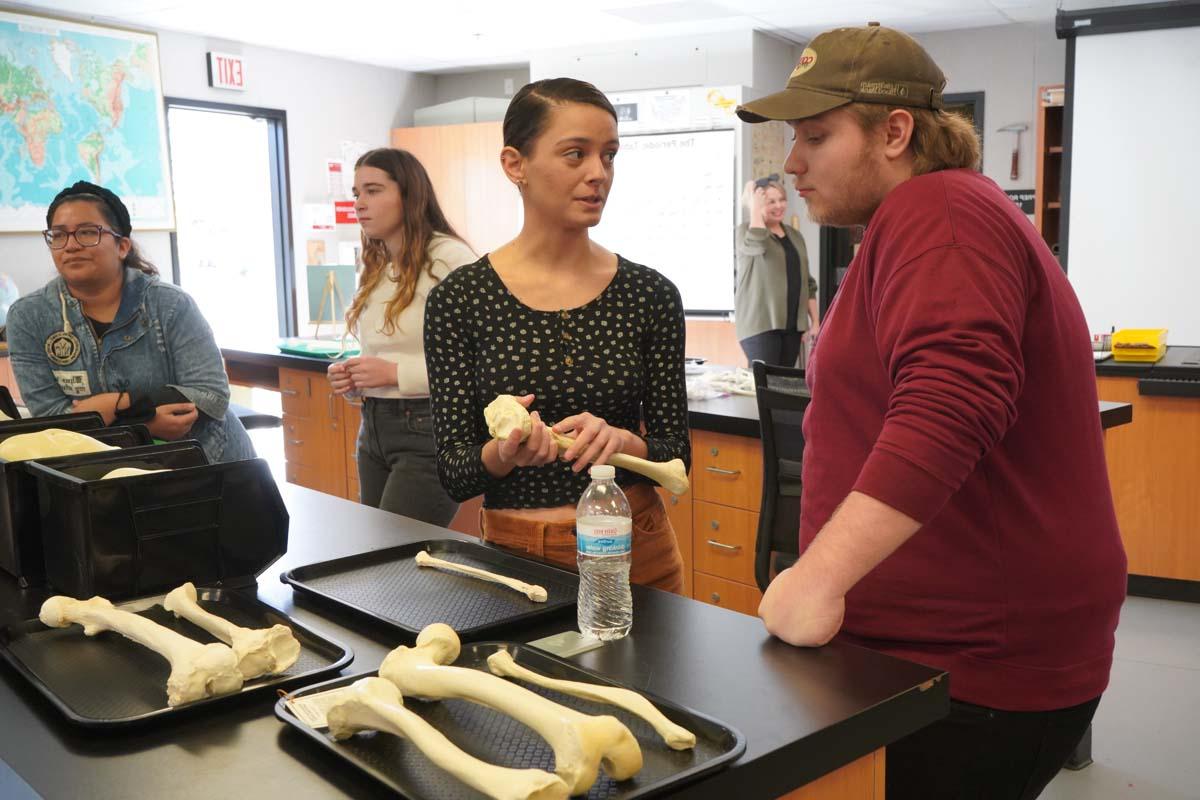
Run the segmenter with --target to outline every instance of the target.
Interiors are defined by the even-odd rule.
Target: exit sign
[[[241,56],[211,51],[207,53],[208,81],[210,87],[233,90],[244,91],[246,87],[244,62]]]

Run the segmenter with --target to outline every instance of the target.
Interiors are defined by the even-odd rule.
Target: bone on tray
[[[495,800],[566,800],[569,788],[559,776],[539,769],[512,769],[484,762],[464,752],[425,720],[405,707],[400,690],[390,681],[376,677],[367,677],[352,683],[349,697],[331,708],[327,714],[330,733],[335,740],[343,740],[362,730],[379,731],[407,739],[435,764],[463,782]]]
[[[379,676],[395,684],[405,696],[430,699],[460,698],[482,705],[512,717],[535,731],[550,745],[555,757],[555,773],[565,781],[572,795],[586,793],[595,782],[601,765],[610,778],[617,781],[627,780],[641,770],[644,758],[637,740],[625,725],[611,715],[588,715],[563,706],[525,688],[483,671],[451,666],[461,652],[460,640],[452,627],[442,623],[434,623],[424,628],[418,636],[415,647],[400,646],[389,653],[379,669]]]
[[[64,596],[53,596],[41,606],[40,619],[47,627],[62,628],[75,623],[82,625],[84,634],[91,637],[105,631],[113,631],[158,653],[170,662],[171,670],[167,682],[168,705],[172,707],[202,699],[238,692],[243,684],[243,677],[237,666],[237,657],[230,647],[220,643],[201,644],[140,615],[115,608],[108,600],[98,597],[83,601]]]
[[[681,459],[674,459],[668,462],[653,462],[623,453],[616,453],[608,457],[607,462],[612,465],[650,478],[673,494],[682,495],[688,493],[690,485],[685,465]],[[506,440],[513,430],[521,430],[521,441],[526,440],[532,431],[532,421],[528,411],[513,395],[500,395],[485,408],[484,415],[491,437]],[[548,431],[560,449],[565,450],[574,444],[574,439],[554,432],[546,425]]]
[[[283,673],[296,662],[302,649],[289,627],[279,624],[263,629],[246,629],[206,610],[199,606],[196,589],[189,581],[166,595],[162,604],[165,609],[205,630],[232,648],[238,660],[238,668],[246,681],[268,674]]]
[[[541,603],[547,602],[548,596],[547,590],[543,586],[529,584],[519,580],[465,565],[443,560],[430,555],[427,551],[421,550],[416,555],[414,559],[419,567],[431,567],[463,574],[478,579],[501,584],[522,593],[531,601]]]

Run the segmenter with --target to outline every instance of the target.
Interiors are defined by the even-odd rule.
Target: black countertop
[[[1111,358],[1096,364],[1096,374],[1103,376],[1144,378],[1146,377],[1200,380],[1200,347],[1176,346],[1168,346],[1167,352],[1161,360],[1153,364],[1115,361]]]
[[[747,396],[730,395],[707,400],[689,400],[689,428],[755,438],[760,438],[759,419],[756,398]],[[260,368],[281,367],[323,372],[327,369],[330,360],[279,353],[276,349],[223,347],[222,352],[226,360]],[[1117,403],[1100,401],[1101,422],[1104,429],[1132,422],[1132,406],[1127,403]],[[1200,348],[1172,348],[1172,350],[1195,351],[1195,356],[1200,358]],[[1165,360],[1172,358],[1170,350]],[[1175,359],[1185,360],[1180,354]]]
[[[942,672],[837,641],[820,649],[796,649],[768,636],[757,619],[659,591],[634,586],[634,627],[629,638],[575,658],[581,665],[711,715],[742,731],[747,741],[746,753],[731,767],[677,793],[688,798],[775,798],[944,716],[948,709],[948,682]],[[0,671],[0,758],[45,798],[221,798],[254,795],[295,799],[387,796],[376,784],[329,757],[273,717],[274,696],[251,699],[145,730],[98,734],[70,727],[52,706],[5,663]],[[353,648],[356,656],[346,675],[373,671],[396,642],[348,620],[319,614],[276,578],[282,571],[303,564],[431,538],[469,538],[446,530],[291,485],[280,487],[291,515],[290,552],[259,578],[258,597],[305,625]],[[0,624],[35,617],[44,593],[19,590],[8,577],[0,574]],[[570,621],[559,620],[514,632],[513,641],[528,641],[570,628]]]

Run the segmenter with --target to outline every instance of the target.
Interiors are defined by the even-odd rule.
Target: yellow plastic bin
[[[1155,329],[1123,329],[1115,332],[1112,336],[1112,352],[1115,361],[1153,363],[1161,359],[1166,354],[1168,329],[1159,328]]]

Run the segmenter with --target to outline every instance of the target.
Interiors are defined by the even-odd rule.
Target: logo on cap
[[[807,72],[814,67],[817,60],[817,52],[811,48],[807,48],[803,51],[799,61],[789,77],[789,80],[797,77]]]

